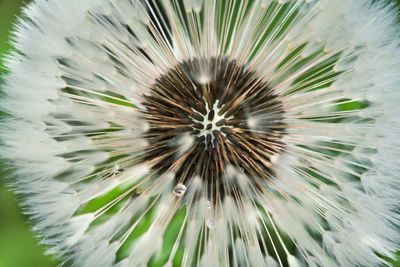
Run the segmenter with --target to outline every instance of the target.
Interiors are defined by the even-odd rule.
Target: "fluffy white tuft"
[[[119,0],[74,0],[70,1],[36,0],[25,9],[24,16],[17,24],[13,40],[16,50],[7,59],[8,74],[5,80],[0,108],[9,115],[1,124],[0,133],[3,144],[0,154],[15,170],[16,178],[10,183],[22,199],[22,207],[32,220],[36,232],[52,253],[75,266],[94,267],[164,265],[181,266],[379,266],[399,249],[400,201],[400,143],[399,139],[400,63],[399,33],[395,28],[396,14],[393,5],[370,0],[258,1],[169,0],[161,1]],[[156,80],[180,62],[198,58],[210,59],[219,56],[226,57],[261,75],[280,99],[284,112],[285,134],[282,138],[283,152],[270,156],[271,176],[267,181],[250,175],[229,164],[218,184],[238,193],[210,199],[207,190],[210,185],[209,177],[192,176],[190,182],[178,181],[173,170],[160,176],[153,168],[151,160],[140,161],[140,152],[153,146],[145,137],[150,125],[143,115],[143,100]],[[176,148],[176,160],[192,150],[195,136],[183,135],[170,145]],[[253,133],[263,131],[262,125],[271,118],[261,111],[257,116],[249,115],[246,122]],[[207,84],[211,78],[206,68],[196,75],[200,84]],[[219,128],[205,118],[214,130]]]

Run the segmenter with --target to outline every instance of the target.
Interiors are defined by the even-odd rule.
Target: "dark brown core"
[[[155,171],[161,174],[170,171],[176,174],[176,183],[188,184],[194,176],[199,176],[207,185],[209,195],[225,194],[232,190],[227,188],[224,175],[227,166],[231,165],[251,179],[254,177],[254,182],[269,179],[273,174],[270,157],[285,149],[281,140],[285,132],[285,125],[283,121],[284,110],[278,96],[273,91],[266,82],[261,80],[256,73],[238,64],[234,61],[229,61],[225,58],[214,58],[206,60],[196,59],[182,63],[171,69],[167,73],[157,80],[143,103],[144,109],[143,114],[150,127],[145,136],[149,143],[149,148],[145,151],[144,160],[150,163]]]

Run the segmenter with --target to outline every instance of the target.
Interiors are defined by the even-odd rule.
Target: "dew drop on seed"
[[[184,195],[187,189],[187,188],[184,184],[180,183],[176,185],[173,192],[174,194],[175,195],[179,197]]]
[[[143,192],[139,189],[134,191],[133,191],[130,196],[132,200],[133,199],[138,198],[142,193]]]
[[[113,167],[113,170],[112,171],[114,175],[116,175],[120,173],[121,172],[121,168],[119,164],[115,164]]]
[[[207,219],[206,222],[206,226],[211,229],[214,228],[215,228],[215,220],[213,219]]]

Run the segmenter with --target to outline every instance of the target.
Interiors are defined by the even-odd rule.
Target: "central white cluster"
[[[220,122],[229,119],[225,117],[226,113],[219,115],[219,113],[222,107],[218,109],[219,101],[218,99],[217,101],[215,101],[211,109],[207,102],[206,107],[206,115],[201,114],[203,117],[203,121],[200,121],[193,118],[193,122],[199,123],[203,125],[203,129],[195,129],[201,131],[195,136],[199,137],[204,136],[206,139],[208,135],[210,135],[213,141],[215,137],[213,133],[216,130],[220,131],[222,127],[230,127]]]

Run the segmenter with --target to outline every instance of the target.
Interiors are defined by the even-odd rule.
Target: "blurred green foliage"
[[[10,45],[8,41],[9,37],[9,32],[12,28],[12,25],[15,20],[15,18],[18,13],[20,9],[21,5],[22,5],[27,1],[21,0],[0,0],[0,55],[4,55],[10,48]],[[4,70],[2,62],[2,58],[0,58],[0,63],[1,71],[5,71]]]
[[[48,256],[44,255],[44,248],[38,244],[38,240],[33,235],[27,223],[27,218],[21,214],[20,210],[17,205],[16,197],[11,193],[7,191],[2,179],[0,169],[0,267],[55,267],[60,263]],[[3,61],[4,57],[11,48],[9,41],[10,32],[17,16],[22,6],[30,0],[0,0],[0,74],[4,73]],[[393,267],[400,267],[400,259],[397,263],[393,263]],[[165,257],[163,252],[160,258]],[[166,252],[170,248],[164,248]],[[396,0],[399,5],[400,0]]]

